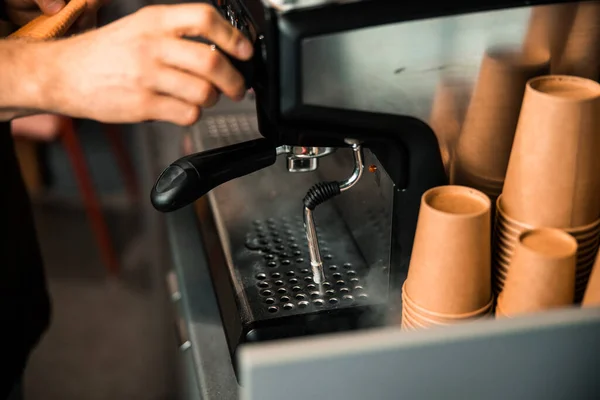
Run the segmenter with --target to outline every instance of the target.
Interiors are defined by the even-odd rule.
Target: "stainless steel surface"
[[[316,285],[310,275],[307,244],[302,223],[302,200],[308,189],[321,180],[317,174],[289,174],[282,163],[224,184],[208,194],[218,228],[220,239],[236,290],[244,301],[241,305],[243,316],[249,320],[278,318],[287,315],[310,313],[315,311],[378,304],[386,300],[387,284],[381,284],[385,279],[368,281],[368,277],[385,274],[371,272],[339,213],[331,202],[321,205],[316,212],[317,226],[326,266],[325,279],[321,285]],[[196,150],[203,150],[224,145],[233,141],[245,141],[253,138],[256,132],[255,128],[249,129],[247,134],[230,131],[228,127],[239,125],[239,120],[246,120],[248,115],[225,115],[220,124],[208,117],[196,126],[194,135]],[[207,130],[218,125],[220,130],[218,136],[206,134]]]
[[[287,156],[287,167],[289,172],[310,172],[315,171],[318,167],[318,159],[332,153],[337,149],[329,147],[315,147],[293,146],[284,145],[277,148],[277,155],[286,154]]]
[[[363,163],[366,167],[366,171],[352,189],[331,200],[339,211],[360,250],[371,270],[389,271],[391,263],[393,197],[395,188],[390,177],[374,155],[369,151],[365,149]],[[352,149],[339,149],[335,154],[323,159],[318,173],[323,181],[341,180],[355,165],[352,155]],[[369,279],[378,279],[375,274]]]
[[[241,350],[239,359],[242,381],[241,400],[278,400],[284,396],[286,400],[322,399],[327,396],[347,400],[448,399],[525,400],[538,399],[555,400],[600,398],[600,381],[596,378],[600,365],[600,309],[582,309],[572,308],[511,319],[483,321],[417,332],[405,332],[396,327],[306,339],[298,339],[258,345],[245,345]]]
[[[371,287],[367,285],[365,277],[369,274],[363,259],[356,250],[339,240],[351,240],[341,222],[334,225],[336,227],[320,230],[324,235],[323,243],[327,245],[327,252],[325,256],[328,261],[328,267],[323,280],[319,282],[312,276],[305,259],[307,248],[306,242],[298,239],[303,237],[304,229],[300,218],[280,217],[272,211],[268,214],[276,216],[254,221],[255,232],[248,232],[250,239],[245,242],[250,251],[244,251],[245,256],[239,256],[233,259],[236,269],[234,273],[241,283],[237,288],[239,294],[244,293],[248,303],[248,317],[262,320],[291,315],[370,304]],[[328,222],[332,222],[332,218],[340,218],[332,212]],[[239,232],[232,231],[229,236],[235,236]],[[375,294],[372,299],[378,300]],[[241,249],[236,249],[239,254]]]
[[[304,224],[308,245],[311,269],[313,273],[313,279],[317,284],[321,284],[325,278],[319,245],[318,234],[316,230],[314,221],[313,210],[305,205],[304,210]],[[338,183],[341,194],[354,186],[359,180],[362,175],[364,169],[362,148],[360,144],[356,142],[351,142],[354,162],[354,166],[353,171],[349,178]]]
[[[479,65],[486,50],[498,46],[521,47],[526,35],[532,9],[528,7],[403,22],[308,38],[302,43],[302,63],[303,100],[306,104],[367,111],[409,115],[428,121],[434,99],[439,87],[448,80],[469,92],[477,76]]]
[[[553,73],[567,71],[577,72],[592,69],[597,75],[598,31],[599,21],[585,21],[585,16],[578,16],[573,20],[573,9],[578,3],[525,7],[440,17],[421,20],[414,20],[307,38],[302,45],[302,91],[304,104],[394,114],[410,115],[429,123],[435,129],[446,129],[451,124],[458,124],[455,130],[460,132],[460,125],[474,85],[477,80],[480,64],[486,52],[493,49],[550,51],[553,61]],[[443,125],[433,123],[432,109],[436,100],[449,102],[446,108],[454,108]],[[572,38],[572,45],[568,44],[564,58],[574,58],[570,62],[580,66],[566,69],[557,62],[563,53],[558,44],[567,42],[567,37]],[[446,132],[435,132],[439,136]]]
[[[181,293],[179,289],[179,285],[175,271],[169,271],[166,275],[166,282],[168,291],[172,301],[177,303],[181,298]]]
[[[188,391],[198,394],[201,400],[231,400],[238,399],[238,386],[228,349],[217,302],[211,281],[211,277],[204,248],[197,244],[202,242],[197,223],[197,218],[192,208],[189,207],[167,215],[167,227],[173,258],[174,267],[178,277],[181,296],[180,304],[181,316],[185,322],[188,337],[187,345],[180,349],[186,368],[193,370],[193,374],[188,374]]]
[[[289,172],[311,172],[315,171],[318,167],[318,159],[314,158],[308,159],[289,157],[287,159],[287,168]]]
[[[318,237],[314,220],[313,211],[307,207],[304,207],[304,226],[309,253],[310,264],[314,282],[320,285],[325,279],[323,268],[323,263],[321,257]]]
[[[363,155],[363,151],[361,145],[354,142],[351,147],[353,152],[354,167],[351,176],[345,180],[339,183],[340,190],[342,193],[350,189],[355,186],[362,176],[364,168]]]

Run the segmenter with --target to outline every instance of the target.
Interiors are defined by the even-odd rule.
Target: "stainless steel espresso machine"
[[[215,5],[232,24],[243,32],[255,44],[255,56],[249,63],[232,60],[255,95],[255,109],[207,117],[194,129],[195,152],[172,163],[159,177],[150,195],[155,209],[167,213],[195,203],[206,251],[223,324],[234,365],[241,344],[378,328],[393,324],[400,304],[400,289],[407,273],[421,196],[427,189],[448,183],[448,165],[452,156],[444,132],[453,122],[432,120],[441,91],[450,84],[457,102],[467,103],[484,54],[493,48],[521,48],[531,41],[549,48],[561,47],[560,40],[551,40],[560,21],[572,19],[577,5],[571,2],[510,0],[435,2],[404,2],[393,0],[217,0]]]
[[[199,148],[213,148],[181,158],[166,169],[156,183],[152,195],[153,204],[159,211],[172,211],[189,204],[221,184],[252,173],[244,190],[239,189],[222,196],[213,192],[214,206],[229,212],[242,211],[247,214],[246,226],[225,227],[233,244],[229,276],[222,276],[226,266],[215,266],[214,275],[228,332],[232,354],[240,341],[259,341],[380,325],[384,323],[390,285],[395,288],[406,274],[421,195],[427,189],[447,182],[437,139],[427,124],[411,116],[320,105],[316,96],[329,96],[346,86],[343,69],[335,71],[327,89],[318,94],[303,74],[328,74],[324,64],[343,61],[332,56],[341,43],[305,49],[303,44],[307,37],[385,23],[391,14],[382,8],[367,19],[347,19],[338,14],[358,15],[366,4],[366,10],[376,10],[370,2],[355,2],[339,8],[320,7],[297,13],[280,12],[276,7],[258,2],[229,1],[218,4],[226,17],[255,43],[256,55],[250,63],[235,62],[256,94],[256,115],[229,116],[230,121],[212,121],[215,134],[200,140]],[[329,19],[334,11],[340,25],[316,23],[315,18]],[[396,14],[401,10],[392,2],[380,2]],[[236,123],[239,135],[233,139],[228,132]],[[285,158],[285,167],[274,165],[279,157]],[[286,192],[270,199],[270,191]],[[308,62],[306,73],[300,68]],[[309,176],[299,178],[290,176],[300,174]],[[234,143],[225,146],[227,138]]]

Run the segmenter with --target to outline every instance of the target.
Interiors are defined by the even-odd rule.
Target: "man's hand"
[[[208,45],[188,40],[181,37],[202,37],[214,43],[235,58],[246,60],[252,56],[252,45],[240,32],[232,27],[213,7],[203,4],[183,4],[170,6],[150,6],[102,28],[78,36],[46,43],[25,44],[20,53],[29,76],[36,79],[21,78],[16,85],[27,94],[26,99],[15,106],[106,122],[129,123],[152,120],[161,120],[183,125],[193,124],[199,117],[201,107],[209,107],[217,103],[219,91],[235,100],[240,100],[245,93],[244,80],[224,54]],[[28,45],[36,50],[27,55],[23,53]]]
[[[48,15],[53,15],[60,11],[65,5],[65,0],[4,0],[9,18],[15,24],[20,26],[24,25],[34,19],[43,14]],[[87,8],[78,20],[75,27],[79,30],[86,30],[96,27],[96,20],[97,12],[101,5],[106,4],[107,0],[87,0]]]

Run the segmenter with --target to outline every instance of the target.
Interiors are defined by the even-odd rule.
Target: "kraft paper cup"
[[[410,323],[408,323],[403,317],[401,324],[401,330],[406,331],[413,331],[415,330]]]
[[[409,311],[409,318],[419,325],[423,326],[424,327],[437,326],[435,325],[444,326],[448,326],[453,324],[453,322],[437,321],[428,318],[418,314],[418,313],[414,312],[414,310],[410,310],[412,311]],[[460,320],[455,321],[460,323]]]
[[[406,314],[403,308],[402,312],[401,321],[401,329],[409,331],[414,330],[413,326],[407,321]]]
[[[483,193],[471,188],[450,185],[433,188],[423,194],[405,289],[410,299],[421,307],[435,313],[452,314],[464,314],[479,310],[491,301],[491,200]]]
[[[494,277],[498,283],[503,284],[509,271],[510,261],[513,255],[506,255],[501,251],[497,251],[494,256]],[[581,289],[581,284],[584,288],[592,268],[595,258],[588,256],[584,259],[578,256],[576,263],[576,290]],[[592,253],[592,255],[596,254],[597,250]]]
[[[519,238],[519,244],[516,250],[507,275],[504,287],[498,298],[498,305],[504,314],[511,316],[523,313],[530,313],[570,305],[574,302],[575,276],[577,242],[572,236],[562,230],[550,228],[541,228],[524,232]]]
[[[523,228],[517,231],[503,229],[506,228],[500,224],[502,223],[497,223],[495,231],[494,242],[496,247],[503,250],[507,255],[511,255],[513,252],[517,243],[518,235],[524,231],[532,228]],[[578,258],[585,259],[595,252],[598,246],[600,237],[596,234],[585,237],[582,239],[572,234],[566,230],[564,230],[576,239],[578,243]]]
[[[441,327],[454,325],[458,324],[471,322],[473,321],[491,317],[493,309],[491,306],[486,313],[479,315],[475,317],[464,319],[440,320],[433,320],[422,315],[418,313],[411,312],[409,315],[410,319],[418,326],[423,328],[427,328],[435,326],[441,326]]]
[[[585,261],[586,266],[578,262],[577,265],[575,283],[575,302],[580,302],[582,298],[583,292],[585,290],[592,268],[594,259],[592,257],[591,262]],[[496,258],[494,266],[494,274],[493,278],[494,286],[494,292],[496,296],[501,292],[505,284],[509,269],[509,263],[504,259]]]
[[[598,80],[599,75],[600,55],[600,3],[596,1],[582,2],[578,4],[573,23],[566,42],[563,53],[554,58],[557,60],[553,73],[558,74],[570,75],[582,77],[594,80]]]
[[[498,235],[498,240],[503,240],[507,246],[514,247],[514,243],[516,242],[516,237],[524,230],[531,229],[534,227],[522,226],[517,228],[509,226],[501,219],[497,219],[496,226],[496,232]],[[600,229],[594,232],[590,232],[582,234],[573,233],[570,229],[561,229],[573,236],[578,242],[581,251],[595,246],[600,236]]]
[[[503,195],[497,199],[496,206],[496,220],[494,241],[500,244],[505,250],[513,249],[516,242],[516,238],[525,230],[530,230],[536,228],[533,225],[519,222],[507,215],[504,209],[503,200]],[[590,224],[584,226],[565,229],[563,230],[573,236],[578,242],[579,247],[578,251],[581,255],[588,253],[597,247],[600,242],[600,218]]]
[[[409,328],[413,330],[422,329],[424,329],[428,327],[418,323],[414,319],[408,310],[403,310],[403,315],[402,317],[404,322],[407,326]]]
[[[409,307],[405,307],[403,310],[403,321],[410,327],[417,329],[427,329],[433,327],[444,327],[472,321],[491,317],[493,309],[491,306],[486,313],[471,318],[446,320],[437,320],[426,317],[419,313]]]
[[[494,237],[493,256],[493,263],[494,291],[497,296],[503,288],[503,287],[518,240],[518,235],[508,236],[504,236],[504,232],[501,231],[501,226],[497,223]],[[578,294],[575,299],[578,303],[582,298],[582,290],[584,290],[595,259],[595,256],[598,250],[600,237],[596,237],[593,241],[589,241],[587,245],[578,241],[578,248],[576,262],[576,280],[575,289]]]
[[[433,325],[424,324],[416,320],[410,312],[406,313],[407,323],[411,325],[413,328],[418,329],[425,329],[430,327]]]
[[[502,204],[506,215],[524,224],[567,229],[587,225],[600,218],[600,159],[597,154],[600,148],[600,137],[597,133],[600,128],[600,84],[587,79],[568,76],[545,76],[532,79],[528,82],[520,115],[502,194]]]
[[[460,80],[452,79],[443,79],[438,86],[433,102],[429,120],[429,124],[436,136],[438,140],[446,172],[450,177],[452,168],[456,143],[458,139],[466,111],[466,107],[469,93],[466,93],[467,83]]]
[[[451,324],[465,320],[477,318],[488,315],[492,309],[493,305],[493,300],[480,309],[468,313],[458,314],[446,314],[433,312],[420,306],[410,298],[406,289],[406,283],[403,287],[403,293],[402,297],[403,305],[414,319],[420,320],[424,323],[439,324]]]
[[[502,220],[502,224],[515,230],[522,229],[531,229],[535,226],[522,221],[519,221],[508,214],[504,202],[504,196],[501,195],[496,201],[496,219]],[[575,237],[586,238],[590,235],[600,235],[600,217],[598,219],[588,224],[581,226],[575,226],[563,229]]]
[[[553,67],[556,60],[560,58],[565,48],[577,9],[578,5],[574,3],[569,3],[565,4],[553,4],[545,6],[538,6],[533,8],[524,42],[524,49],[537,49],[542,48],[548,50],[551,56]]]
[[[482,61],[478,78],[461,131],[456,151],[456,184],[469,185],[461,180],[470,175],[494,181],[503,181],[504,179],[527,81],[531,78],[549,73],[550,63],[549,52],[542,50],[524,52],[520,50],[504,48],[495,48],[487,51]],[[485,191],[476,186],[480,190]]]
[[[502,195],[496,201],[496,216],[497,226],[500,227],[507,236],[514,234],[518,235],[522,230],[535,228],[532,224],[521,223],[509,217],[504,211],[502,203]],[[600,218],[592,223],[584,226],[563,229],[568,233],[575,237],[581,244],[585,244],[591,242],[600,237]]]
[[[494,258],[498,258],[498,253],[500,252],[509,259],[513,253],[518,240],[518,236],[524,231],[534,229],[534,225],[520,223],[506,214],[503,204],[503,195],[497,199],[496,206],[496,221],[493,241],[494,243]],[[576,239],[578,243],[578,266],[582,267],[592,254],[596,252],[600,242],[600,218],[592,223],[581,227],[577,227],[563,230],[568,233]]]

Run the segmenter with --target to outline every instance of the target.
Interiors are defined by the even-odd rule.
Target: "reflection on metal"
[[[320,285],[324,280],[323,263],[321,259],[318,236],[314,221],[313,210],[305,205],[304,208],[304,225],[308,244],[311,268],[313,273],[313,280]],[[353,171],[349,178],[338,183],[341,194],[353,187],[359,180],[362,175],[364,168],[362,147],[357,141],[347,140],[348,144],[351,144],[351,148],[353,153],[354,165]]]
[[[322,284],[325,278],[323,268],[323,263],[321,258],[319,245],[318,242],[318,238],[312,210],[304,206],[304,224],[309,252],[310,264],[314,282],[318,284]]]
[[[294,146],[282,145],[277,148],[277,155],[287,154],[287,167],[289,172],[310,172],[315,171],[318,167],[318,159],[332,153],[337,149],[330,147],[314,147]]]
[[[474,89],[483,85],[493,84],[494,80],[484,82],[479,80],[482,63],[490,54],[499,52],[519,54],[523,57],[546,53],[551,60],[551,73],[571,74],[597,80],[600,72],[600,2],[594,1],[480,12],[396,23],[306,38],[302,44],[302,85],[303,103],[309,105],[412,116],[430,124],[438,137],[449,173],[456,159],[455,149],[472,96]],[[480,107],[495,107],[478,99]],[[483,150],[489,150],[491,143],[482,143]],[[495,119],[506,118],[502,113],[496,113]],[[497,90],[494,96],[503,96]],[[519,99],[515,107],[520,108]]]
[[[335,205],[367,264],[373,273],[368,279],[373,282],[371,284],[386,292],[383,282],[375,282],[381,277],[374,271],[389,271],[391,261],[393,200],[394,186],[390,178],[375,156],[365,148],[363,164],[369,165],[368,171],[364,171],[361,178],[352,189],[331,200]],[[350,149],[339,149],[335,154],[323,159],[318,173],[323,181],[337,180],[343,178],[354,164]],[[387,273],[383,273],[386,278]]]

